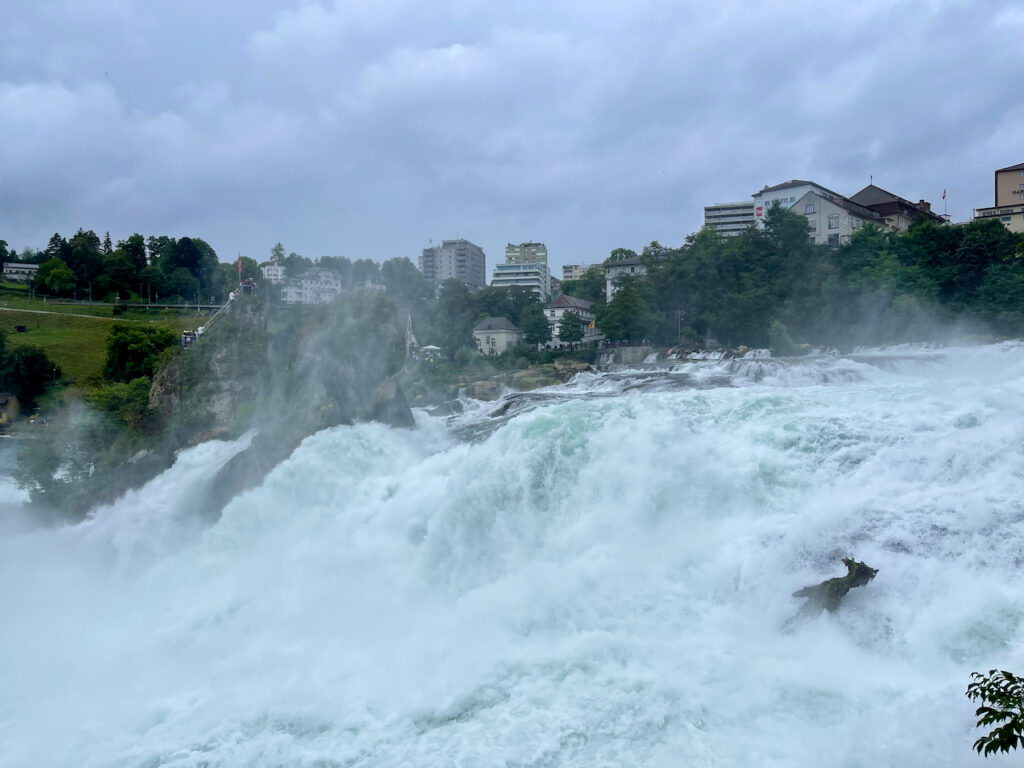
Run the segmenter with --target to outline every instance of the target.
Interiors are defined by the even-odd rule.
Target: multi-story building
[[[260,267],[264,279],[274,284],[283,282],[286,278],[286,270],[284,266],[274,262],[272,262]]]
[[[704,207],[704,226],[714,226],[718,233],[727,237],[737,235],[756,222],[754,202],[736,202],[720,203]]]
[[[826,197],[815,191],[808,191],[791,207],[795,212],[806,217],[810,231],[810,239],[814,244],[836,246],[848,244],[852,233],[868,223],[884,228],[887,222],[881,215],[842,196],[833,195]]]
[[[419,268],[426,278],[438,286],[447,279],[458,279],[473,288],[483,288],[486,284],[486,258],[482,248],[463,238],[452,240],[443,240],[441,245],[423,249],[419,262]]]
[[[551,294],[550,274],[546,263],[507,263],[495,265],[491,282],[491,287],[506,287],[515,285],[529,287],[537,293],[543,301]]]
[[[336,299],[342,293],[342,280],[340,275],[332,270],[320,268],[314,268],[306,271],[300,278],[284,280],[281,291],[281,302],[285,304],[302,304],[306,305],[327,303]]]
[[[517,245],[510,243],[506,244],[505,261],[506,264],[528,264],[541,263],[546,265],[548,262],[548,252],[545,244],[537,242],[525,242]]]
[[[621,260],[605,262],[606,294],[606,300],[611,301],[617,289],[616,281],[621,277],[628,276],[643,277],[646,273],[646,267],[642,262],[640,256],[633,256]]]
[[[14,262],[3,262],[3,279],[13,281],[22,281],[26,282],[34,278],[38,270],[39,265],[35,264]]]
[[[763,226],[764,217],[772,203],[777,201],[784,207],[793,208],[800,199],[809,192],[814,192],[825,199],[840,198],[844,196],[811,181],[801,180],[792,180],[772,186],[767,186],[752,195],[754,208],[754,218],[758,226]]]
[[[1004,168],[995,171],[995,203],[994,207],[975,209],[974,220],[984,220],[996,218],[1013,232],[1024,232],[1024,163]]]
[[[581,263],[579,264],[564,265],[562,269],[562,280],[577,280],[582,278],[584,272],[592,268],[597,269],[602,272],[605,270],[602,264],[591,264]]]
[[[596,326],[596,319],[592,308],[593,302],[567,295],[562,295],[555,299],[545,310],[551,329],[552,338],[551,343],[556,344],[563,343],[559,336],[560,321],[566,312],[573,312],[579,315],[584,322],[585,328],[584,343],[595,341],[605,337]]]
[[[938,223],[945,223],[946,219],[932,211],[930,203],[922,199],[916,204],[872,184],[870,184],[849,198],[850,202],[864,207],[878,214],[885,221],[885,225],[892,230],[906,231],[914,221],[923,218]]]

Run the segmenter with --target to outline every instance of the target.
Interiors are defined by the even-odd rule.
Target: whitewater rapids
[[[216,524],[203,523],[203,490],[246,441],[206,443],[181,454],[174,468],[80,524],[56,529],[31,526],[10,483],[0,533],[0,765],[85,767],[342,766],[962,766],[976,763],[973,706],[963,695],[971,672],[997,667],[1024,672],[1024,345],[787,360],[713,361],[652,370],[585,375],[505,408],[474,402],[449,422],[420,413],[415,431],[372,425],[333,428],[311,436],[256,489],[234,499]],[[880,570],[875,581],[850,593],[839,610],[782,630],[802,603],[791,592],[844,572],[840,557],[852,556]]]

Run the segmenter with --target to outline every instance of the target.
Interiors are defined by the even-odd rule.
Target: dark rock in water
[[[401,388],[397,384],[396,380],[392,377],[384,381],[374,392],[372,419],[393,427],[410,428],[415,427],[415,420]]]
[[[856,561],[851,558],[843,558],[842,562],[847,566],[848,572],[845,576],[833,578],[816,585],[803,588],[793,593],[793,597],[806,597],[807,601],[801,609],[798,615],[803,616],[811,616],[818,615],[823,609],[832,612],[837,609],[841,601],[852,588],[863,586],[870,582],[877,574],[878,570],[870,567],[862,562]]]

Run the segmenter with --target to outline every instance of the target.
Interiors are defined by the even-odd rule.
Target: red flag
[[[242,258],[240,254],[239,253],[238,262],[238,270],[240,276],[242,272]]]
[[[945,188],[942,195],[942,199],[945,200],[946,198],[946,190]]]

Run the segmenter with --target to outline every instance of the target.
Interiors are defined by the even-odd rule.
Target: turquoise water
[[[496,405],[472,404],[452,424],[420,414],[416,431],[369,425],[333,428],[312,436],[258,487],[233,501],[215,526],[202,525],[203,490],[242,443],[207,443],[183,454],[171,470],[78,526],[0,534],[0,764],[14,766],[629,766],[960,766],[974,762],[972,706],[963,695],[971,670],[1024,669],[1024,588],[1018,575],[1024,558],[1024,348],[1001,346],[877,360],[717,361],[651,378],[584,376],[534,407],[486,428]],[[842,556],[855,556],[880,570],[874,582],[849,594],[840,611],[782,629],[801,605],[791,592],[843,572]]]

